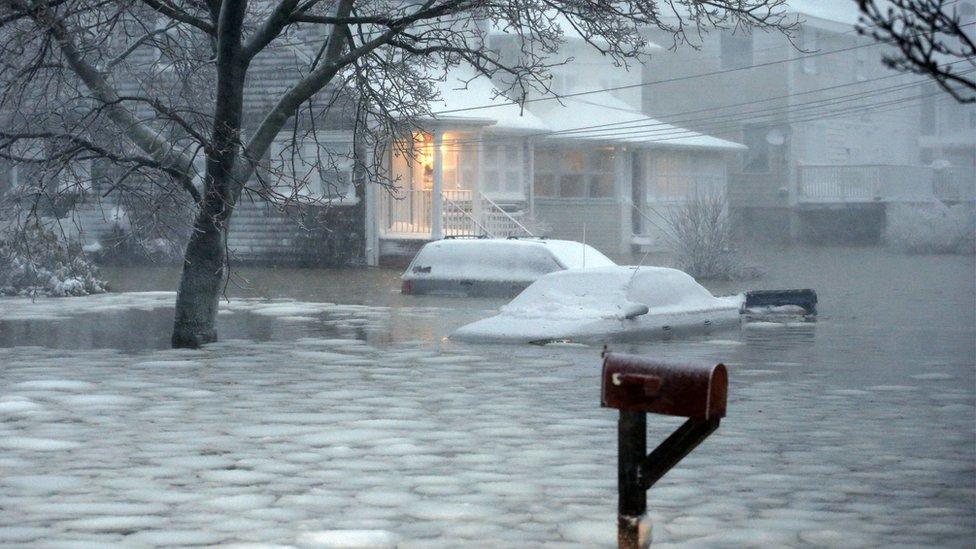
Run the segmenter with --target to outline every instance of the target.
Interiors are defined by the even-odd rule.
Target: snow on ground
[[[233,545],[356,547],[614,547],[616,413],[598,407],[599,348],[440,347],[436,341],[381,344],[352,337],[362,327],[390,317],[389,308],[236,299],[225,310],[273,317],[285,329],[308,318],[337,324],[336,336],[264,342],[229,339],[196,351],[163,350],[134,354],[107,349],[65,350],[26,346],[0,350],[0,545],[58,547]],[[794,363],[767,363],[756,369],[732,362],[730,414],[717,432],[648,493],[656,547],[684,544],[695,546],[972,546],[972,499],[972,390],[948,374],[917,379],[908,392],[885,380],[856,388],[837,388],[818,376],[783,377]],[[3,301],[3,318],[69,314],[82,300]],[[81,298],[107,307],[155,307],[173,294],[121,294]],[[680,350],[703,358],[730,352],[729,340],[701,341]],[[653,417],[651,440],[662,438],[678,422]]]

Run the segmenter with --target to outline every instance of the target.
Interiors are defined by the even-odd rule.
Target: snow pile
[[[97,269],[88,259],[78,243],[66,242],[50,229],[42,227],[37,223],[21,229],[10,229],[0,236],[0,295],[12,295],[27,296],[46,295],[54,297],[79,296],[106,292],[106,283],[98,278]]]

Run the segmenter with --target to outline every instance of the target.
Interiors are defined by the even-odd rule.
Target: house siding
[[[614,200],[601,200],[593,199],[579,200],[543,198],[535,197],[535,213],[538,220],[548,228],[545,235],[553,238],[582,241],[609,255],[615,255],[621,253],[621,237],[623,216],[621,203]]]
[[[721,32],[704,35],[699,51],[687,47],[657,52],[643,68],[644,89],[643,108],[650,115],[675,124],[749,145],[753,150],[729,159],[729,210],[738,224],[755,221],[754,227],[739,227],[741,234],[788,233],[790,203],[798,164],[909,164],[918,162],[918,109],[909,104],[893,112],[855,110],[873,103],[917,94],[911,87],[888,95],[858,95],[915,81],[917,76],[895,74],[880,63],[887,46],[878,45],[844,27],[808,22],[801,31],[799,44],[818,53],[813,57],[794,48],[784,36],[774,33],[754,32],[752,64],[742,70],[722,65]],[[767,162],[750,165],[750,161],[765,145],[772,129],[782,133],[782,145],[769,141]],[[662,44],[670,43],[667,35],[652,31],[648,38]],[[828,116],[844,109],[856,109],[841,116]]]

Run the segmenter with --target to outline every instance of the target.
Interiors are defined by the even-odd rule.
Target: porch
[[[853,165],[841,166],[819,165],[802,165],[797,168],[796,202],[800,204],[878,202],[923,202],[937,199],[947,203],[972,202],[976,197],[976,172],[967,168],[900,165]]]
[[[438,194],[432,189],[399,189],[394,193],[384,193],[380,201],[381,237],[386,239],[433,240],[445,237],[472,236],[496,238],[515,236],[533,236],[532,232],[522,223],[526,216],[524,204],[516,203],[501,205],[479,191],[464,189],[443,190]]]

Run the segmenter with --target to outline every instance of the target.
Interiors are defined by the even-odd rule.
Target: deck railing
[[[935,199],[935,169],[929,167],[888,165],[803,165],[798,167],[797,194],[797,202],[862,202],[931,200]]]
[[[522,211],[509,211],[487,197],[469,190],[444,190],[442,194],[442,215],[441,224],[444,236],[487,236],[491,237],[532,236],[532,232],[521,223]],[[394,195],[385,192],[380,201],[381,232],[386,236],[406,238],[430,238],[432,234],[432,206],[433,194],[431,190],[417,190],[401,189]]]

